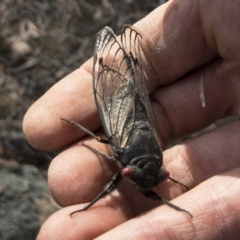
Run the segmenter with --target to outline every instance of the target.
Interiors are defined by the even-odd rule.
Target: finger
[[[185,184],[190,187],[194,187],[203,181],[218,174],[223,173],[232,169],[240,167],[240,163],[239,159],[240,153],[240,133],[235,130],[240,128],[240,121],[238,119],[211,131],[194,138],[181,143],[165,151],[165,163],[168,169],[173,173],[173,177],[183,179]],[[178,168],[181,172],[181,176],[178,175]]]
[[[154,92],[151,96],[156,122],[159,124],[158,129],[163,148],[173,140],[200,130],[208,126],[212,123],[218,120],[231,115],[239,115],[240,103],[240,85],[235,80],[240,73],[240,69],[238,64],[233,64],[230,66],[225,61],[219,60],[212,63],[195,73],[185,77],[179,81],[168,86],[161,88]],[[203,78],[203,84],[206,106],[202,107],[200,96],[200,83],[201,75]]]
[[[23,122],[23,130],[27,139],[32,146],[40,150],[51,151],[64,146],[68,143],[80,137],[85,133],[77,130],[59,119],[62,117],[68,118],[72,120],[76,119],[90,129],[92,129],[96,126],[100,126],[100,122],[97,114],[92,91],[92,77],[90,71],[89,61],[83,66],[67,76],[62,80],[56,84],[31,106],[25,116]],[[95,119],[94,121],[89,121],[90,118]]]
[[[223,66],[220,61],[219,63],[208,67],[204,72],[204,83],[208,81],[204,86],[206,101],[206,108],[202,107],[199,96],[200,82],[200,74],[196,74],[170,86],[158,90],[152,95],[153,105],[156,121],[159,125],[158,130],[160,131],[159,135],[164,146],[171,140],[200,129],[219,118],[223,117],[230,114],[238,113],[240,98],[238,93],[240,90],[235,81],[226,81],[221,76],[229,75],[229,78],[236,76],[237,72],[230,68],[223,74]],[[73,120],[75,119],[89,129],[99,128],[100,122],[95,111],[95,105],[90,84],[91,80],[82,81],[78,81],[77,77],[83,70],[78,70],[68,76],[63,80],[62,84],[56,85],[34,104],[29,110],[25,117],[23,127],[25,133],[28,140],[34,147],[44,150],[52,150],[63,146],[71,142],[84,135],[83,132],[60,120],[60,116]],[[60,98],[58,95],[58,91],[63,91]],[[89,121],[89,119],[94,119],[94,121]],[[49,103],[46,106],[45,102]]]
[[[214,1],[210,2],[205,0],[203,1],[180,1],[173,0],[156,9],[145,18],[135,25],[142,30],[143,39],[142,42],[142,48],[146,58],[144,68],[151,83],[150,89],[156,89],[159,85],[164,86],[175,81],[190,71],[200,67],[219,57],[229,62],[239,62],[240,56],[240,51],[236,51],[239,47],[239,42],[237,38],[229,38],[230,35],[238,36],[239,23],[235,20],[240,13],[239,7],[236,7],[236,2],[224,2],[218,3]]]
[[[111,200],[107,202],[108,207],[106,207],[101,203],[104,201],[99,201],[96,207],[87,211],[76,214],[71,217],[69,214],[75,210],[76,206],[64,208],[53,214],[44,224],[41,229],[37,239],[39,240],[44,239],[58,240],[65,239],[63,240],[72,239],[70,240],[78,239],[82,239],[86,240],[95,238],[101,234],[133,217],[132,213],[124,203],[119,204],[118,195],[112,196]],[[84,206],[77,206],[80,208]]]
[[[68,213],[75,210],[76,206],[65,208],[56,213],[47,220],[39,233],[38,240],[43,239],[66,239],[92,239],[102,234],[104,234],[97,239],[152,239],[157,238],[168,239],[176,239],[180,237],[186,239],[228,239],[239,239],[239,227],[240,221],[239,217],[240,211],[238,198],[240,186],[240,181],[236,180],[240,178],[240,170],[239,168],[214,177],[204,182],[195,188],[174,200],[173,203],[177,205],[182,206],[192,212],[194,217],[191,219],[183,213],[175,211],[165,205],[155,208],[132,219],[133,215],[127,204],[122,201],[118,202],[118,195],[111,198],[110,202],[106,201],[106,205],[102,204],[104,200],[100,201],[95,207],[84,212],[78,214],[71,218],[69,217]]]
[[[192,139],[169,149],[164,152],[164,164],[166,169],[170,171],[170,175],[190,188],[195,186],[212,176],[229,170],[234,168],[239,167],[239,149],[240,135],[236,133],[236,129],[240,129],[240,121],[237,120],[224,126]],[[110,162],[100,158],[95,154],[82,146],[74,145],[58,156],[52,163],[49,170],[49,187],[54,198],[63,206],[92,201],[100,192],[116,171],[116,164],[106,164]],[[140,203],[144,201],[145,197],[130,183],[127,180],[121,188],[118,184],[117,188],[123,192],[129,202],[131,202],[134,212],[138,214],[142,211]],[[183,193],[186,190],[170,181],[166,181],[159,184],[159,187],[155,189],[160,196],[171,199]],[[107,151],[106,146],[90,139],[87,143],[100,151]],[[148,210],[151,206],[151,200],[145,203]],[[112,153],[108,152],[109,156]]]
[[[239,239],[240,235],[239,230],[240,219],[239,217],[240,211],[238,198],[235,196],[238,196],[240,192],[240,168],[238,168],[214,177],[204,182],[200,185],[173,201],[174,204],[180,205],[184,205],[187,209],[193,213],[193,219],[191,219],[178,212],[169,210],[168,206],[162,206],[152,210],[117,227],[97,238],[99,239],[140,239],[178,239],[180,235],[182,239],[194,239],[198,240],[203,239]]]

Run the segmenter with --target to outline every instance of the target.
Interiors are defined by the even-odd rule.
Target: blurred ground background
[[[114,1],[106,0],[96,1],[92,0],[88,1],[74,0],[70,1],[58,0],[1,0],[0,5],[0,239],[15,240],[30,240],[35,239],[42,223],[49,215],[58,209],[48,192],[47,181],[47,169],[52,158],[57,153],[46,153],[35,151],[25,140],[22,131],[22,119],[29,106],[42,95],[55,83],[63,77],[80,66],[86,60],[93,55],[93,45],[95,41],[97,32],[107,25],[111,27],[118,34],[125,23],[132,24],[145,16],[164,1],[154,0],[136,1],[130,0]]]

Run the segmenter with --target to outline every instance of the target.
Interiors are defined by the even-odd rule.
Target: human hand
[[[35,148],[45,151],[51,151],[68,146],[65,150],[54,159],[49,170],[49,185],[52,195],[63,208],[51,216],[44,224],[39,234],[38,239],[113,239],[240,239],[240,210],[238,196],[240,192],[239,129],[239,120],[235,120],[207,133],[184,142],[164,151],[164,164],[174,178],[188,186],[192,189],[179,196],[185,190],[169,181],[159,184],[158,194],[168,199],[176,198],[171,202],[193,213],[193,219],[164,205],[146,198],[129,182],[122,180],[111,194],[100,200],[90,209],[70,217],[72,211],[80,209],[97,195],[116,170],[116,165],[104,160],[79,144],[83,140],[96,149],[111,155],[110,147],[89,138],[84,139],[84,133],[60,120],[61,116],[76,121],[93,132],[101,126],[95,105],[92,90],[91,59],[80,68],[55,85],[29,109],[25,117],[23,128],[28,140]],[[171,1],[154,11],[135,25],[143,32],[142,46],[144,54],[144,67],[160,137],[163,148],[173,140],[180,138],[204,128],[220,118],[232,115],[239,114],[240,93],[239,75],[240,71],[239,34],[238,17],[240,13],[238,1]],[[201,75],[203,78],[203,85],[206,102],[206,108],[202,107],[199,95]]]

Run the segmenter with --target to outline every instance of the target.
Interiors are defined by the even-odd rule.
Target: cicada
[[[126,25],[123,29],[120,38],[116,36],[110,27],[103,28],[98,34],[94,49],[93,70],[93,89],[96,105],[107,139],[99,137],[82,126],[73,121],[62,119],[78,127],[99,141],[111,145],[114,154],[110,157],[87,145],[83,142],[82,144],[94,152],[111,161],[116,161],[121,169],[118,173],[113,176],[110,182],[106,185],[101,193],[91,202],[82,209],[72,212],[71,215],[89,208],[98,200],[112,190],[121,177],[125,177],[133,182],[144,196],[163,202],[173,208],[186,213],[192,218],[192,213],[173,204],[153,191],[152,188],[156,186],[161,182],[168,179],[185,186],[169,176],[169,172],[163,167],[163,160],[161,146],[157,135],[155,122],[146,85],[145,77],[142,64],[141,51],[141,47],[140,43],[142,36],[134,27]]]

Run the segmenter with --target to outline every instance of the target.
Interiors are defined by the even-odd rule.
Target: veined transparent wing
[[[133,61],[133,65],[135,80],[136,78],[135,85],[135,93],[140,96],[140,100],[144,106],[146,110],[146,116],[149,123],[149,127],[152,128],[156,129],[156,125],[154,116],[150,102],[149,94],[147,88],[146,84],[146,80],[142,64],[142,59],[141,55],[142,53],[140,41],[142,37],[134,27],[127,25],[126,25],[123,30],[121,36],[121,40],[123,44],[125,51],[132,57]]]
[[[125,26],[121,34],[120,41],[110,27],[105,27],[98,35],[95,46],[94,54],[93,77],[93,85],[96,104],[107,136],[112,145],[116,147],[122,148],[126,147],[127,142],[135,123],[136,119],[136,101],[140,102],[144,107],[145,111],[137,115],[144,119],[148,119],[150,127],[154,127],[154,119],[146,87],[144,73],[142,68],[140,42],[141,36],[133,27]]]

